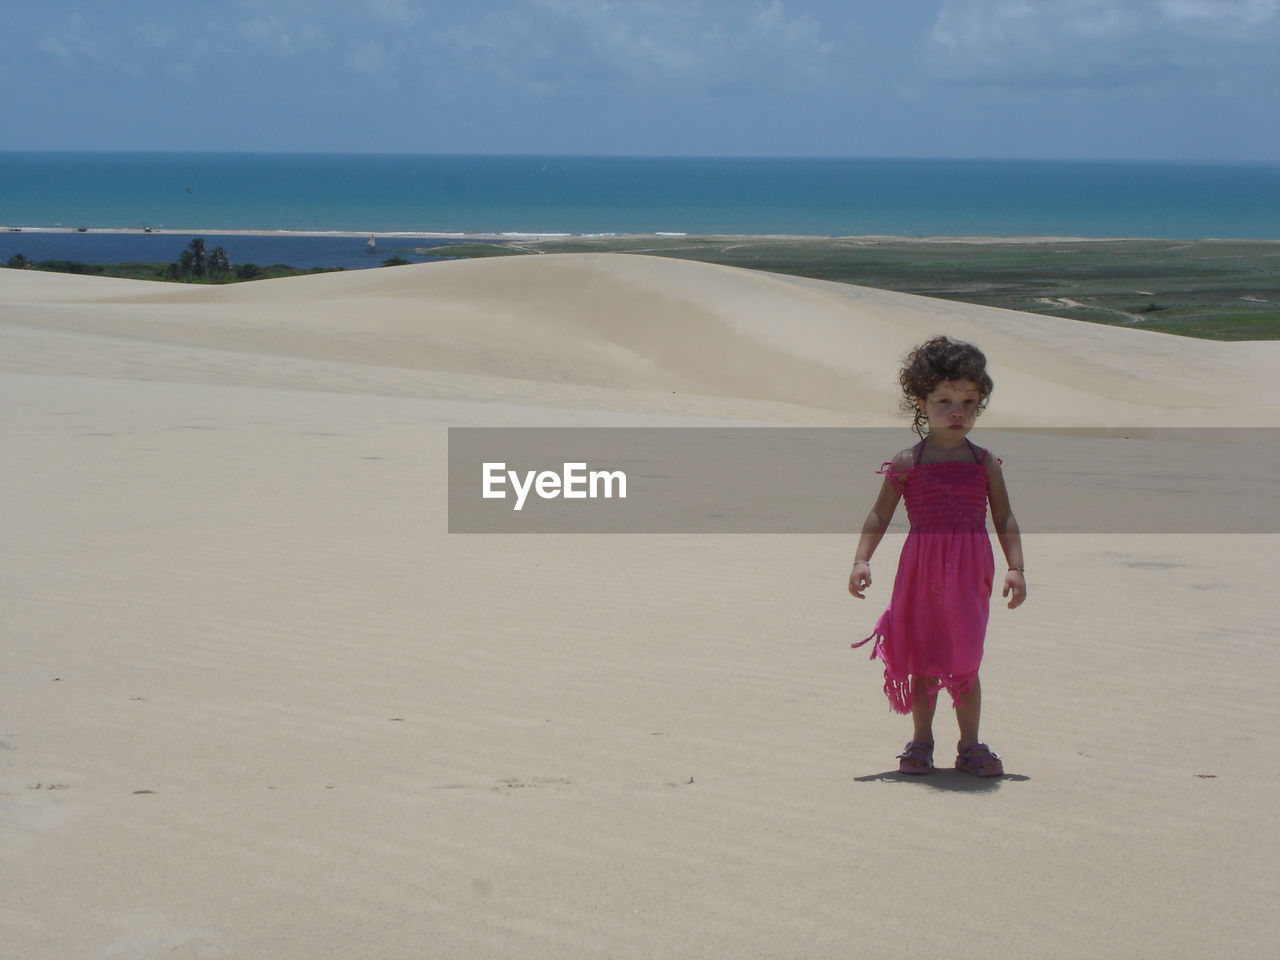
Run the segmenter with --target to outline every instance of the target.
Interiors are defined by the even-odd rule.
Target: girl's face
[[[972,429],[976,420],[981,396],[977,386],[969,379],[939,382],[926,398],[917,398],[917,403],[926,416],[931,436],[935,434],[940,438],[959,440],[965,437]]]

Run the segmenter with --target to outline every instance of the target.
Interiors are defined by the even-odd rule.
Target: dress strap
[[[913,449],[913,466],[921,464],[926,441],[923,438]]]
[[[967,438],[965,439],[977,465],[984,465],[988,452],[985,448],[978,448]]]

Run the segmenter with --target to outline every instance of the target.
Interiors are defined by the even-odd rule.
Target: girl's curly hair
[[[903,393],[901,409],[913,415],[913,430],[923,439],[927,418],[915,400],[927,398],[939,383],[964,379],[972,381],[979,391],[978,412],[985,409],[994,387],[992,379],[986,372],[986,357],[978,348],[970,344],[938,336],[916,347],[908,355],[900,372],[899,380]]]

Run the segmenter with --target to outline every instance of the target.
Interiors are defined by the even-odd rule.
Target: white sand
[[[1274,426],[1280,343],[1209,343],[670,260],[593,254],[433,264],[204,289],[0,270],[4,672],[0,672],[0,917],[4,955],[19,958],[219,957],[1186,957],[1258,955],[1277,935],[1277,652],[1274,614],[1280,535],[1028,535],[1029,601],[1017,612],[994,606],[984,669],[984,737],[1005,756],[1008,778],[986,783],[951,772],[905,781],[893,758],[910,731],[883,700],[878,667],[848,648],[884,605],[899,537],[881,546],[869,602],[844,593],[853,536],[451,536],[446,533],[446,427],[464,425],[895,424],[895,364],[909,345],[941,331],[979,343],[998,385],[985,424],[1075,426]],[[954,735],[940,709],[939,761]],[[1017,508],[1017,463],[1005,466]]]

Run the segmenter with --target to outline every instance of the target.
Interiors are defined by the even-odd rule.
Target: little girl
[[[877,499],[864,523],[849,581],[849,591],[860,600],[872,582],[869,562],[889,524],[900,498],[905,498],[910,530],[902,549],[890,603],[870,636],[853,647],[875,640],[872,655],[885,663],[885,692],[894,711],[913,716],[914,734],[900,758],[900,772],[925,775],[934,769],[932,723],[938,690],[947,689],[955,705],[960,735],[955,768],[984,778],[1003,775],[1001,759],[979,740],[980,688],[978,677],[994,577],[994,560],[986,525],[986,508],[989,501],[993,523],[1008,564],[1002,592],[1012,610],[1024,601],[1026,590],[1021,542],[998,459],[967,439],[980,411],[985,408],[993,388],[983,353],[973,346],[938,336],[911,351],[900,373],[904,409],[912,412],[919,443],[898,453],[878,471],[885,479]]]

